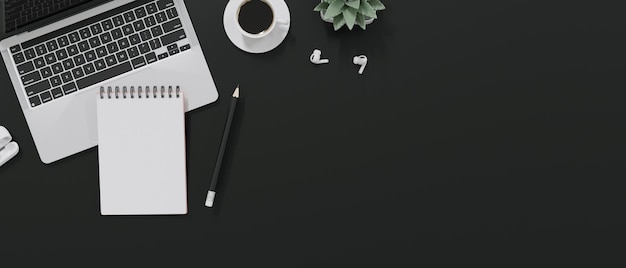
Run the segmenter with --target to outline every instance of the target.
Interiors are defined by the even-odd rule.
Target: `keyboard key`
[[[51,40],[46,43],[46,48],[47,46],[48,51],[53,51],[57,49],[58,49],[58,45],[56,41],[55,40]]]
[[[178,48],[178,45],[175,43],[172,44],[167,46],[167,48],[168,52],[170,50],[174,50]]]
[[[116,42],[113,42],[106,45],[109,55],[110,54],[117,52],[119,50],[118,46]]]
[[[10,49],[11,53],[15,53],[21,51],[21,49],[20,45],[14,45],[16,46],[12,46]]]
[[[39,72],[38,71],[34,71],[21,77],[22,81],[25,86],[29,85],[33,83],[41,80],[42,78]]]
[[[30,62],[27,62],[17,66],[18,72],[20,75],[28,73],[34,70],[35,69],[33,63],[29,61]]]
[[[157,3],[158,6],[160,10],[162,10],[173,6],[174,4],[172,0],[159,0]]]
[[[66,83],[67,83],[73,80],[73,79],[72,75],[70,71],[68,71],[62,74],[61,73],[61,78],[65,84]]]
[[[173,50],[169,50],[168,52],[170,56],[177,54],[180,52],[179,49],[175,49]]]
[[[155,17],[158,23],[162,23],[166,21],[167,21],[167,16],[165,12],[166,11],[164,11],[157,13],[155,16]]]
[[[127,51],[121,51],[117,53],[116,52],[116,57],[118,62],[122,62],[128,60],[128,56],[126,52]]]
[[[89,29],[90,28],[84,28],[80,30],[79,31],[80,36],[82,39],[86,39],[90,37],[91,37],[92,34],[91,33]]]
[[[59,37],[57,40],[59,47],[64,47],[68,45],[69,45],[69,40],[67,36],[61,36],[63,37]]]
[[[148,43],[143,43],[138,46],[138,47],[141,54],[144,54],[150,52],[150,47]]]
[[[151,32],[150,34],[150,30],[145,30],[141,32],[140,33],[140,34],[142,41],[146,41],[151,39],[152,37]]]
[[[71,45],[67,47],[68,56],[73,56],[79,53],[78,48],[76,45]]]
[[[41,104],[41,102],[39,98],[39,96],[36,96],[29,98],[29,101],[32,108],[33,106],[33,108]]]
[[[62,80],[61,80],[60,76],[56,75],[58,76],[54,76],[49,79],[51,86],[54,87],[60,86],[62,84]]]
[[[43,68],[42,68],[40,72],[41,72],[42,79],[43,78],[47,78],[53,75],[52,71],[50,67],[45,67]]]
[[[30,60],[36,57],[36,54],[33,48],[29,48],[24,51],[24,53],[26,60]]]
[[[145,25],[147,27],[151,27],[156,25],[157,23],[155,18],[153,17],[155,16],[150,16],[144,19]]]
[[[89,42],[87,41],[83,41],[78,43],[78,47],[80,51],[80,52],[84,52],[90,49]]]
[[[106,68],[106,64],[104,60],[102,59],[100,59],[94,62],[94,63],[96,70],[100,71],[101,70]]]
[[[80,54],[82,55],[78,55],[73,58],[74,60],[75,66],[79,66],[84,64],[85,62],[86,64],[86,60],[84,56],[84,55]]]
[[[86,61],[89,62],[96,60],[97,58],[96,52],[94,50],[90,50],[92,51],[89,51],[84,54],[85,56]]]
[[[160,39],[156,38],[156,39],[151,40],[149,43],[152,50],[155,50],[161,47],[161,44]]]
[[[93,37],[89,39],[89,44],[91,48],[95,48],[101,45],[100,38],[96,36]]]
[[[82,67],[78,67],[72,70],[72,75],[77,79],[84,76],[84,73]]]
[[[111,34],[108,32],[107,32],[100,35],[101,43],[101,44],[105,44],[111,42],[112,40]]]
[[[116,40],[124,36],[121,29],[117,28],[119,29],[115,29],[111,31],[111,34],[113,38],[113,40]]]
[[[73,68],[75,65],[74,66],[74,61],[70,58],[71,59],[67,59],[63,61],[63,65],[65,70],[69,70]]]
[[[137,47],[132,47],[127,50],[129,58],[134,58],[140,55],[139,51]]]
[[[73,33],[68,34],[68,37],[70,41],[72,44],[80,41],[80,37],[78,33],[77,32],[73,32]]]
[[[129,11],[125,13],[124,14],[124,18],[126,23],[129,23],[135,20],[135,16],[133,11]]]
[[[124,21],[122,15],[119,15],[113,18],[112,17],[113,24],[116,26],[114,27],[118,27],[124,24]]]
[[[51,66],[52,68],[52,70],[54,74],[58,74],[62,72],[63,72],[63,67],[62,63],[56,63]]]
[[[158,55],[158,59],[161,60],[167,58],[169,56],[167,52],[165,53],[163,53]]]
[[[44,80],[40,82],[27,87],[26,88],[26,92],[28,96],[32,96],[49,89],[51,88],[49,83],[48,80]]]
[[[123,33],[127,36],[133,34],[135,32],[131,25],[129,23],[128,25],[124,25],[122,28]]]
[[[190,49],[190,45],[188,44],[181,46],[180,49],[181,52],[186,50]]]
[[[15,64],[19,64],[25,61],[25,58],[23,53],[21,52],[17,52],[17,53],[13,55],[13,59],[15,63]]]
[[[105,61],[106,61],[108,67],[110,67],[118,63],[117,62],[117,61],[114,55],[110,55],[110,56],[105,57]]]
[[[165,35],[161,37],[161,41],[162,45],[168,45],[179,40],[186,38],[186,33],[185,35],[184,29],[181,29],[176,31]]]
[[[40,56],[46,54],[48,52],[44,44],[40,44],[42,45],[39,45],[35,47],[35,51],[37,52],[37,56]]]
[[[114,28],[113,23],[110,19],[107,19],[102,22],[101,23],[102,27],[104,31],[108,31]]]
[[[163,31],[160,25],[158,25],[152,28],[151,27],[151,32],[153,36],[153,37],[157,37],[162,35],[163,33]]]
[[[43,57],[40,57],[34,60],[33,61],[34,64],[36,68],[41,68],[46,65],[45,61]]]
[[[95,67],[93,63],[89,63],[84,66],[83,67],[85,74],[86,75],[90,75],[90,74],[95,72],[96,71]]]
[[[178,15],[178,14],[175,8],[171,8],[169,9],[168,9],[166,13],[167,13],[168,20],[169,19],[173,19],[179,16]]]
[[[128,48],[130,45],[128,38],[123,38],[118,40],[118,45],[119,49],[123,50],[124,49]]]
[[[56,52],[56,56],[58,60],[62,60],[68,57],[68,53],[67,53],[66,49],[62,49],[64,48],[61,49],[57,51]]]
[[[101,71],[97,72],[90,76],[85,77],[77,81],[78,87],[82,89],[106,80],[117,76],[123,74],[132,70],[131,66],[129,62],[125,62],[114,67]]]
[[[52,89],[51,92],[51,93],[54,99],[57,99],[63,96],[64,96],[64,95],[61,88],[59,87]]]
[[[146,8],[148,14],[153,14],[158,11],[157,8],[156,4],[152,3],[151,3],[147,5]]]
[[[130,36],[129,37],[130,44],[135,45],[141,42],[141,37],[140,39],[139,34],[134,34]]]
[[[103,30],[100,24],[95,24],[91,26],[90,25],[90,29],[93,35],[97,35],[103,32]]]
[[[131,61],[132,63],[132,67],[135,69],[142,67],[146,65],[146,61],[145,61],[144,57],[139,57],[137,58],[136,58]]]
[[[146,16],[146,11],[144,7],[140,7],[136,9],[134,9],[136,18],[142,18]]]
[[[102,46],[95,49],[95,50],[97,54],[98,58],[101,58],[107,55],[108,54],[106,50],[105,46]]]
[[[157,61],[157,57],[155,53],[153,52],[146,54],[145,57],[147,64],[150,64]]]
[[[51,54],[48,54],[44,57],[47,65],[50,65],[56,62],[57,60],[57,59],[54,53],[49,53]]]
[[[53,99],[51,94],[49,93],[51,92],[45,91],[47,92],[43,92],[40,96],[40,97],[42,101],[42,103],[45,103],[51,101]]]
[[[75,82],[74,84],[73,82],[68,84],[67,84],[62,87],[62,89],[65,95],[67,95],[77,91],[78,89]]]
[[[179,18],[174,20],[170,21],[163,24],[162,27],[164,32],[167,33],[171,32],[182,27],[182,24]]]
[[[142,20],[138,20],[132,23],[132,24],[134,28],[135,32],[136,30],[137,32],[142,30],[146,28],[146,27],[143,21]]]

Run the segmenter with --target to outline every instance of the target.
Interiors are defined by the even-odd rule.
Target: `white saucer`
[[[242,50],[251,53],[265,53],[275,48],[283,42],[289,30],[290,22],[290,15],[288,7],[284,0],[265,0],[274,6],[274,13],[276,24],[272,31],[264,37],[258,38],[251,38],[243,35],[239,30],[237,26],[236,13],[240,5],[247,0],[230,0],[226,6],[223,19],[225,32],[233,44]],[[279,27],[278,23],[282,21],[286,23],[283,27]]]

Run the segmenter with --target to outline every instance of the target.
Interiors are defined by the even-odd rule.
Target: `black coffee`
[[[259,0],[251,0],[241,5],[238,17],[238,21],[242,29],[247,32],[251,34],[257,34],[262,32],[266,30],[271,26],[273,19],[273,14],[272,10],[268,4],[263,1]]]

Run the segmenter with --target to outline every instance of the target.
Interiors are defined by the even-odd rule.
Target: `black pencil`
[[[235,89],[231,100],[230,109],[220,145],[218,156],[213,174],[205,205],[208,207],[212,207],[214,202],[216,192],[215,191],[216,186],[220,172],[221,166],[222,161],[224,156],[230,130],[232,125],[232,121],[235,113],[237,103],[239,96],[239,85],[237,85],[236,89]]]

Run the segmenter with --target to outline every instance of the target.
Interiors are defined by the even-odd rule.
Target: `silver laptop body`
[[[12,36],[0,41],[0,50],[21,107],[42,162],[47,164],[96,146],[98,141],[96,115],[96,96],[101,86],[180,86],[185,94],[185,110],[189,111],[213,102],[218,99],[218,93],[183,0],[153,1],[114,0],[80,12],[31,31]],[[76,41],[76,35],[61,35],[70,38],[69,46],[65,38],[31,47],[36,51],[34,59],[32,52],[17,46],[63,28],[101,15],[115,9],[122,9],[127,4],[136,6],[119,15],[125,16],[123,21],[109,17],[112,22],[98,21],[86,26],[90,31],[76,30],[82,41]],[[66,53],[53,50],[63,45],[66,52],[77,53],[60,61]],[[114,77],[99,81],[112,73],[121,73]],[[50,68],[55,59],[62,64],[62,71],[57,64]],[[155,10],[154,5],[162,6],[168,10]],[[103,52],[103,46],[108,54],[99,57],[98,52]],[[112,41],[105,34],[114,32]],[[124,37],[119,37],[119,32],[114,29],[120,29]],[[85,39],[91,44],[88,48],[84,43]],[[135,19],[128,12],[134,10]],[[157,39],[168,44],[157,44]],[[71,79],[67,74],[68,70],[72,74]],[[105,72],[107,76],[96,76]],[[53,51],[57,59],[52,58]],[[159,28],[164,32],[159,35]],[[72,45],[77,45],[77,52]],[[166,12],[165,18],[161,12]],[[151,16],[157,19],[147,19]],[[139,34],[139,40],[134,34]],[[102,72],[95,70],[99,67]]]

